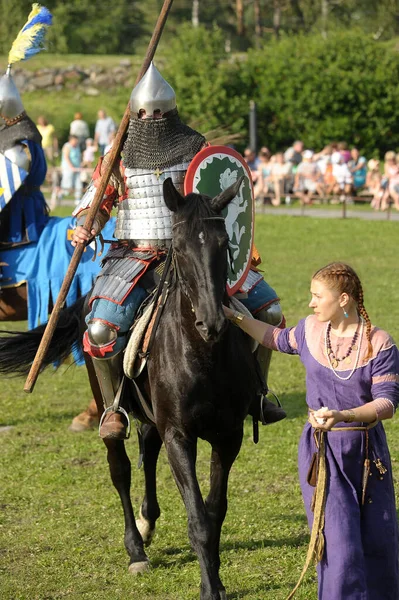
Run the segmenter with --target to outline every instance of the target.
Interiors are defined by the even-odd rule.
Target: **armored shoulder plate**
[[[29,172],[30,168],[31,158],[29,150],[25,144],[18,143],[13,146],[5,151],[4,155],[14,164],[28,172]]]

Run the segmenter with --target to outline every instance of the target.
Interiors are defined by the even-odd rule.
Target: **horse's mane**
[[[199,228],[203,227],[201,220],[208,217],[216,216],[217,213],[213,210],[211,202],[212,200],[209,196],[191,193],[186,196],[184,205],[179,212],[178,221],[185,220],[187,229],[184,233],[190,237],[197,233]]]

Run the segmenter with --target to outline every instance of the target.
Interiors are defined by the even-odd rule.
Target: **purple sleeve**
[[[395,411],[399,403],[399,352],[397,346],[393,345],[387,349],[380,350],[377,355],[372,361],[371,368],[372,381],[371,392],[373,400],[380,399],[388,399],[392,404]]]
[[[303,343],[304,339],[304,332],[305,320],[301,320],[295,327],[287,328],[280,330],[276,342],[277,350],[283,353],[297,355],[301,353]]]

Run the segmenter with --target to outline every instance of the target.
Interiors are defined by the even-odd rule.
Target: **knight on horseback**
[[[41,145],[42,138],[36,126],[26,113],[18,90],[11,73],[13,64],[26,59],[40,51],[45,34],[52,21],[51,13],[44,7],[34,5],[27,22],[15,39],[9,52],[7,72],[0,78],[0,296],[7,289],[7,301],[0,301],[0,320],[11,319],[17,316],[24,304],[23,292],[19,288],[22,278],[18,282],[13,267],[17,259],[19,248],[37,242],[48,221],[48,208],[40,188],[45,178],[47,169],[45,157]],[[25,33],[34,23],[36,35],[30,35],[28,43]]]
[[[14,82],[9,65],[6,73],[0,80],[0,179],[1,183],[0,198],[0,251],[37,241],[48,220],[48,208],[40,187],[44,181],[47,170],[45,156],[41,146],[42,138],[37,128],[24,109],[19,92]]]
[[[97,166],[87,191],[74,213],[77,218],[77,226],[73,236],[72,244],[86,243],[100,232],[109,218],[113,207],[118,206],[117,224],[114,236],[118,241],[112,245],[103,261],[103,268],[96,281],[89,300],[89,311],[86,318],[87,328],[84,337],[84,349],[92,359],[105,408],[116,407],[116,410],[109,410],[101,422],[100,433],[101,438],[126,439],[127,423],[123,408],[114,403],[121,384],[123,355],[129,331],[139,307],[156,285],[172,239],[172,214],[163,200],[163,182],[169,177],[178,191],[182,192],[186,172],[192,159],[208,144],[203,136],[183,123],[178,115],[175,92],[152,63],[145,75],[133,89],[130,100],[130,122],[119,165],[113,172],[91,232],[84,229],[83,225],[108,156],[103,157]],[[251,271],[248,277],[249,283],[239,298],[258,320],[277,326],[283,323],[283,316],[276,292],[258,275]],[[264,387],[259,403],[251,412],[265,424],[279,421],[286,416],[282,408],[269,401],[265,396],[271,352],[262,346],[257,355],[264,381]]]

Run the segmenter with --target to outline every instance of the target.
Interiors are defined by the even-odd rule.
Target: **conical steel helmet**
[[[173,89],[162,76],[152,62],[141,80],[133,89],[130,99],[131,118],[137,118],[142,110],[149,119],[154,116],[154,112],[158,111],[162,114],[166,113],[176,108],[176,97]]]
[[[9,65],[5,74],[0,79],[0,116],[7,119],[13,119],[21,114],[24,110],[21,98],[18,90],[11,75],[11,66]]]

